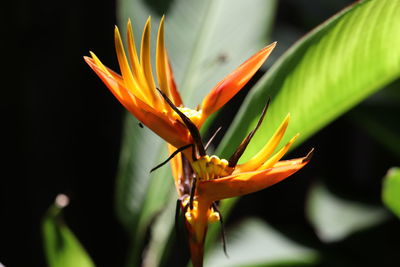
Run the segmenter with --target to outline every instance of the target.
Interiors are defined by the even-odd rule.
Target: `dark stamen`
[[[211,137],[207,143],[204,148],[206,149],[204,150],[207,150],[209,146],[212,142],[218,133],[222,128],[223,127],[219,127],[214,133]]]
[[[195,176],[192,181],[192,185],[190,195],[189,203],[190,209],[193,209],[193,203],[196,187],[197,179]]]
[[[242,142],[238,147],[232,156],[230,157],[228,166],[231,167],[235,167],[238,161],[244,152],[248,145],[250,141],[260,126],[264,118],[270,102],[270,100],[269,98],[266,104],[263,109],[261,116],[256,126],[248,135]]]
[[[140,128],[144,128],[143,124],[140,122],[138,124]]]
[[[221,227],[221,233],[223,246],[224,254],[225,254],[228,259],[229,257],[229,256],[227,252],[226,244],[225,231],[224,224],[223,220],[222,215],[215,202],[212,203],[212,208],[219,214]]]
[[[314,148],[312,148],[302,161],[302,163],[310,161],[314,153]]]
[[[150,173],[166,164],[167,163],[180,152],[181,152],[186,149],[190,147],[193,147],[193,144],[190,144],[183,146],[174,151],[167,159],[150,170]]]
[[[191,134],[198,150],[199,154],[201,157],[206,155],[206,154],[203,143],[202,144],[200,133],[195,124],[184,114],[175,106],[172,102],[160,89],[156,88],[168,104],[180,117],[184,123]]]
[[[182,201],[181,199],[177,199],[176,207],[175,216],[175,229],[177,236],[179,232],[179,223],[178,219],[179,221],[180,208]]]

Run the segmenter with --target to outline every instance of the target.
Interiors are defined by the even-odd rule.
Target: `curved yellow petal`
[[[135,76],[136,76],[139,81],[141,81],[142,76],[140,72],[141,68],[137,54],[137,51],[132,30],[131,20],[129,19],[128,18],[127,27],[127,37],[128,49],[128,53],[131,65]],[[143,77],[144,79],[144,74]]]
[[[97,62],[94,58],[84,57],[84,59],[86,62],[92,69],[100,78],[103,82],[117,98],[122,98],[121,90],[127,90],[123,81],[122,77],[112,71],[106,67],[97,59]]]
[[[276,148],[279,144],[288,126],[290,118],[290,112],[285,118],[281,124],[270,139],[258,153],[245,163],[237,165],[236,169],[235,169],[234,173],[252,171],[258,169],[272,154]]]
[[[156,93],[155,88],[150,86],[152,86],[155,84],[148,84],[138,58],[137,51],[132,30],[131,20],[129,18],[127,25],[127,34],[128,52],[129,58],[134,76],[144,92],[150,101],[148,102],[152,107],[156,107],[159,103],[159,97]]]
[[[90,54],[95,64],[99,67],[106,73],[111,76],[111,72],[110,74],[109,71],[108,71],[106,66],[104,66],[104,65],[96,55],[91,51],[89,51]],[[86,62],[86,57],[84,57],[85,59]]]
[[[165,19],[164,15],[161,19],[159,27],[157,40],[156,55],[156,69],[159,86],[159,89],[165,93],[168,97],[168,98],[172,100],[171,93],[170,95],[169,85],[167,77],[167,62],[165,46],[164,33],[164,17]]]
[[[215,86],[212,90],[205,98],[202,103],[201,108],[203,112],[205,118],[207,117],[219,109],[235,95],[253,76],[256,72],[261,66],[268,57],[276,45],[276,41],[261,50],[255,54],[242,64],[235,70],[227,76]]]
[[[272,168],[287,152],[291,146],[295,141],[300,134],[296,134],[291,140],[274,155],[270,158],[259,168],[260,170],[265,169]]]
[[[141,43],[141,47],[140,62],[144,72],[145,77],[150,88],[156,89],[155,88],[154,78],[153,76],[151,62],[150,40],[151,22],[151,18],[149,17],[146,22],[143,32]],[[156,92],[153,93],[156,94]]]
[[[133,76],[126,56],[124,48],[119,31],[117,26],[115,26],[115,33],[114,38],[115,42],[115,46],[118,60],[122,75],[126,88],[131,91],[134,95],[140,99],[145,102],[148,102],[149,100],[148,96],[146,94],[141,88]]]

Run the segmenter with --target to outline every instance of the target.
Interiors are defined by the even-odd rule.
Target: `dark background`
[[[95,48],[105,62],[116,62],[113,45],[113,28],[116,23],[115,11],[116,3],[112,1],[76,0],[66,2],[44,1],[19,1],[4,7],[2,43],[3,75],[1,104],[3,141],[2,148],[4,158],[1,165],[4,171],[0,181],[0,262],[8,266],[45,266],[40,229],[41,218],[58,193],[66,193],[71,199],[71,204],[65,211],[65,220],[84,245],[98,266],[123,266],[128,242],[121,226],[117,221],[113,210],[114,192],[114,178],[118,162],[123,112],[121,106],[83,61],[82,57]],[[312,146],[318,148],[313,161],[294,178],[268,189],[268,194],[258,193],[243,198],[232,215],[232,224],[247,215],[258,215],[300,243],[325,251],[325,257],[320,266],[390,266],[399,248],[398,237],[400,233],[395,219],[364,234],[358,234],[342,242],[328,246],[320,243],[305,218],[303,207],[309,186],[321,177],[325,177],[330,188],[339,194],[373,203],[379,203],[381,178],[389,167],[399,164],[396,158],[348,119],[348,114],[333,123],[293,152],[294,156],[304,155]],[[287,45],[351,2],[347,1],[287,1],[280,1],[273,39],[284,39]],[[280,200],[279,207],[265,204],[273,202],[278,196]],[[245,92],[234,99],[233,106],[242,100]],[[216,121],[220,124],[227,123],[223,120],[225,113]]]

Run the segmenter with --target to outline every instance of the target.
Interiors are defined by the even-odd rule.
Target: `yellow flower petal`
[[[119,31],[117,25],[115,28],[115,33],[114,37],[117,56],[122,75],[126,88],[131,91],[134,95],[140,99],[145,102],[149,102],[149,98],[141,89],[139,85],[133,76],[127,59],[126,56],[124,48]]]
[[[165,46],[164,33],[164,15],[161,19],[159,27],[157,40],[156,57],[156,68],[158,81],[159,85],[159,89],[162,91],[172,100],[171,93],[170,95],[169,85],[167,77],[167,62]]]
[[[103,65],[99,65],[94,59],[88,57],[84,57],[84,58],[87,63],[100,78],[110,90],[118,99],[123,97],[121,91],[121,89],[126,90],[122,77],[121,77],[110,70]]]
[[[111,76],[111,75],[107,69],[107,66],[106,68],[99,59],[94,53],[90,51],[91,52],[89,52],[91,56],[94,61],[95,64],[99,67],[106,73]]]
[[[155,88],[155,85],[152,70],[151,61],[150,40],[151,22],[151,18],[149,17],[145,25],[142,37],[141,47],[140,62],[144,72],[145,77],[150,88]],[[155,91],[154,94],[156,93]]]
[[[271,138],[264,146],[255,156],[245,163],[243,164],[237,165],[236,169],[235,169],[234,173],[246,172],[258,169],[272,154],[276,148],[279,144],[288,126],[288,125],[290,118],[290,113],[289,113],[281,124]]]
[[[259,168],[260,170],[265,169],[272,168],[286,153],[297,138],[299,135],[300,134],[296,134],[290,141],[273,156],[270,158]]]
[[[127,34],[128,52],[129,58],[132,68],[135,77],[138,83],[150,101],[149,103],[152,107],[156,107],[160,102],[159,96],[156,93],[154,86],[154,84],[148,84],[138,58],[134,37],[132,30],[131,20],[129,18],[127,25]]]

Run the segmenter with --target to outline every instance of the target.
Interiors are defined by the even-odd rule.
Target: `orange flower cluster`
[[[255,156],[243,164],[236,164],[262,121],[266,111],[266,107],[257,126],[242,143],[229,160],[221,159],[214,155],[207,155],[206,150],[201,141],[199,130],[207,118],[219,109],[235,95],[251,78],[269,56],[277,43],[272,43],[256,53],[216,85],[205,98],[198,109],[191,109],[184,106],[176,85],[164,42],[164,17],[159,26],[156,51],[156,73],[158,84],[157,88],[153,74],[150,56],[150,19],[148,19],[143,32],[139,57],[136,48],[130,20],[127,26],[127,55],[123,45],[118,28],[115,28],[115,43],[121,76],[108,68],[91,51],[91,57],[83,58],[102,80],[123,106],[141,122],[166,141],[171,155],[171,167],[189,235],[189,243],[193,265],[202,267],[203,257],[203,248],[209,222],[222,220],[215,202],[223,199],[248,194],[268,187],[290,176],[308,163],[311,155],[302,158],[280,161],[298,136],[294,136],[284,147],[274,153],[288,126],[290,115],[288,114],[273,136]]]

